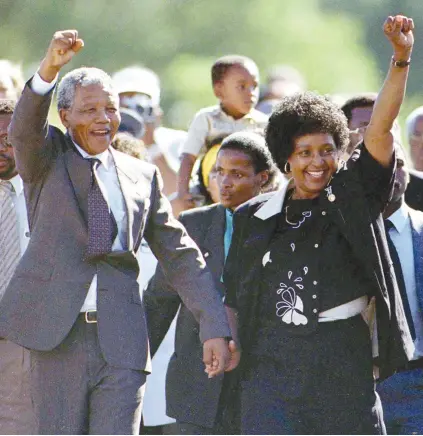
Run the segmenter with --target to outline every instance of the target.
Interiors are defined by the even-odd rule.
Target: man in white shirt
[[[29,239],[29,231],[22,179],[17,173],[12,145],[8,142],[7,129],[11,120],[14,108],[14,102],[10,100],[0,100],[0,257],[0,271],[3,275],[0,279],[0,299],[3,294],[16,266],[27,247]],[[29,386],[29,351],[5,339],[0,338],[0,434],[34,434],[35,428]]]
[[[396,177],[393,196],[384,213],[387,237],[399,289],[402,290],[403,303],[410,330],[414,340],[415,352],[412,360],[395,374],[378,384],[378,390],[382,401],[384,412],[384,417],[388,434],[423,434],[423,319],[422,315],[423,303],[423,213],[410,208],[404,201],[404,194],[409,181],[409,177],[405,154],[401,147],[396,146],[397,164]]]
[[[145,316],[137,281],[139,269],[136,254],[144,237],[185,303],[199,320],[206,370],[211,377],[222,373],[229,363],[228,337],[230,332],[224,307],[199,249],[172,215],[170,205],[162,193],[160,175],[156,167],[113,149],[110,145],[120,123],[119,100],[109,75],[97,68],[80,68],[69,72],[59,83],[57,102],[60,118],[68,133],[48,125],[47,117],[59,71],[85,45],[74,29],[55,33],[37,73],[27,84],[16,106],[8,133],[15,151],[16,166],[23,181],[31,234],[29,245],[0,302],[0,335],[31,350],[31,393],[40,434],[138,434],[145,379],[151,368]]]

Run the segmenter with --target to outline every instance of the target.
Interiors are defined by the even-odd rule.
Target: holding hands
[[[75,30],[64,30],[62,31],[58,31],[54,34],[46,53],[46,54],[39,68],[39,73],[42,79],[47,82],[52,82],[62,67],[69,62],[78,51],[80,51],[84,44],[83,40],[78,37],[78,32]]]

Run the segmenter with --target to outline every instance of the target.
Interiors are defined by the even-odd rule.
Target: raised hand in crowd
[[[39,70],[39,73],[42,79],[47,82],[52,82],[56,77],[61,68],[69,62],[74,56],[78,52],[84,47],[84,41],[78,37],[78,30],[64,30],[62,31],[58,31],[54,34],[46,53],[45,57],[41,63]]]

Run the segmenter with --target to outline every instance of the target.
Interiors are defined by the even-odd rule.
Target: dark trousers
[[[30,367],[30,358],[29,351],[7,340],[0,338],[0,434],[35,434],[36,430],[35,426],[35,422],[30,393],[29,373]]]
[[[298,337],[298,347],[306,348],[312,343],[308,357],[298,349],[297,359],[289,357],[286,365],[283,358],[284,349],[280,350],[280,361],[262,357],[249,359],[249,366],[241,385],[241,434],[383,434],[384,426],[380,401],[374,390],[369,330],[361,317],[355,317],[350,320],[326,323],[318,327],[318,331],[310,337]]]
[[[88,324],[79,316],[68,336],[56,349],[47,352],[31,351],[31,390],[37,421],[39,434],[138,434],[141,415],[142,402],[146,377],[145,372],[109,366],[104,360],[98,343],[97,324]]]
[[[377,390],[379,393],[383,404],[384,414],[388,434],[399,434],[404,435],[423,434],[423,368],[399,372],[378,384]]]

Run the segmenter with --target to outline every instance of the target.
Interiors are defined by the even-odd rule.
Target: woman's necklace
[[[288,205],[286,206],[285,207],[285,220],[288,225],[295,229],[299,228],[305,221],[308,218],[312,215],[311,211],[306,211],[302,212],[303,218],[301,219],[297,222],[291,222],[288,218],[288,211],[289,205]],[[291,200],[295,190],[292,190],[292,191],[286,201],[287,201]]]

